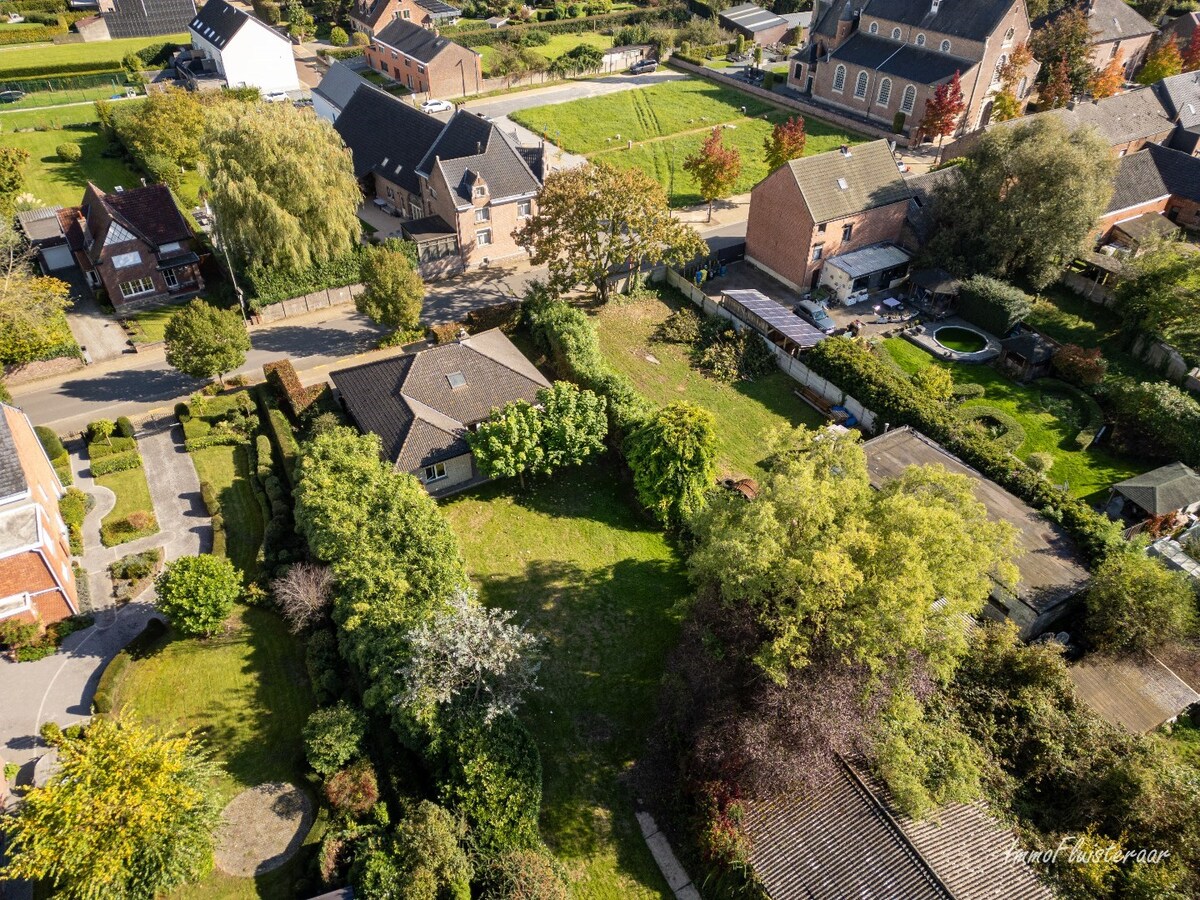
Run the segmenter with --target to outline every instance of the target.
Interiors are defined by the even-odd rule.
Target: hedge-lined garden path
[[[299,788],[285,782],[268,782],[241,792],[223,809],[219,842],[215,855],[215,864],[220,871],[233,876],[247,878],[271,871],[283,865],[299,850],[314,821],[311,799]]]
[[[139,426],[139,445],[160,529],[157,534],[109,549],[100,544],[99,521],[113,502],[111,492],[95,486],[90,477],[85,451],[73,445],[71,457],[76,486],[98,498],[96,506],[85,520],[83,567],[89,571],[89,584],[100,583],[91,595],[97,611],[95,625],[68,636],[58,652],[39,661],[26,663],[0,662],[0,694],[7,699],[0,707],[0,758],[25,766],[46,750],[37,734],[42,723],[53,720],[63,727],[90,718],[92,697],[104,666],[142,629],[154,612],[152,590],[141,601],[115,607],[111,600],[111,585],[106,571],[109,564],[123,556],[162,546],[167,560],[208,551],[211,547],[211,527],[199,495],[199,480],[183,445],[182,429],[168,415]]]

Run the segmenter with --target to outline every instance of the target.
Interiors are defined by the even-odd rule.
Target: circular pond
[[[988,344],[986,337],[980,333],[970,329],[958,326],[945,326],[934,332],[932,336],[936,342],[951,351],[959,353],[974,353],[985,349]]]

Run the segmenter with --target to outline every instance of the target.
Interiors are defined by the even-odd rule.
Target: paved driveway
[[[70,286],[72,303],[67,313],[68,323],[76,340],[94,363],[123,356],[134,352],[125,333],[114,316],[103,312],[93,292],[87,285],[83,274],[78,267],[72,267],[51,273],[56,277],[68,282]]]
[[[22,765],[21,780],[29,780],[33,762],[45,749],[37,735],[42,722],[54,721],[64,726],[89,718],[92,698],[104,667],[145,625],[153,613],[153,590],[135,602],[119,607],[112,605],[111,586],[102,575],[108,564],[120,557],[154,547],[164,547],[166,560],[211,550],[211,523],[201,501],[198,477],[183,447],[182,427],[165,418],[147,423],[139,435],[139,444],[160,530],[158,534],[109,549],[99,543],[99,522],[112,500],[100,500],[85,522],[83,566],[89,571],[97,623],[68,637],[57,654],[39,661],[24,663],[0,662],[0,757]],[[87,460],[80,458],[77,446],[71,460],[80,488],[110,494],[90,481]]]

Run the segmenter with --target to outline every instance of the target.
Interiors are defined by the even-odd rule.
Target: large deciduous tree
[[[701,196],[708,206],[708,221],[711,221],[713,204],[715,200],[731,192],[741,174],[742,166],[741,156],[737,149],[724,144],[721,126],[716,126],[709,134],[695,153],[686,157],[683,162],[683,169],[690,174],[697,184]]]
[[[549,174],[539,194],[536,213],[515,232],[516,241],[529,252],[534,265],[547,265],[554,285],[563,290],[585,283],[594,286],[602,303],[609,298],[609,279],[621,269],[630,273],[632,281],[644,264],[679,264],[708,251],[706,245],[692,228],[672,217],[665,194],[659,183],[637,169],[622,170],[605,163],[596,163]]]
[[[933,209],[934,231],[928,254],[941,265],[959,275],[984,274],[1007,279],[1025,279],[1037,288],[1045,287],[1079,253],[1111,195],[1114,164],[1107,142],[1089,128],[1069,133],[1057,118],[1037,117],[1013,126],[987,132],[973,149],[957,177],[948,179],[935,190]]]
[[[518,401],[493,410],[489,417],[466,436],[476,463],[485,477],[492,478],[516,476],[524,487],[524,473],[541,469],[545,453],[540,441],[541,415],[538,409],[525,401]]]
[[[639,499],[662,525],[674,527],[685,523],[704,506],[706,492],[713,488],[716,474],[716,444],[715,417],[707,409],[680,400],[664,407],[627,438],[625,448]]]
[[[356,213],[363,196],[354,175],[350,153],[329,123],[288,103],[224,104],[211,112],[203,162],[212,187],[211,198],[220,239],[246,266],[291,270],[326,261],[350,251],[359,239],[362,225]]]
[[[243,364],[250,346],[250,340],[244,324],[236,311],[220,309],[200,299],[194,299],[171,316],[164,330],[166,357],[168,364],[180,371],[195,378],[218,378],[223,382],[224,374]]]
[[[389,838],[374,837],[365,841],[357,853],[349,876],[356,892],[362,896],[401,900],[471,900],[470,882],[473,874],[471,858],[464,847],[467,837],[465,826],[443,808],[428,801],[421,801],[411,815],[400,822],[394,835]]]
[[[1200,70],[1200,26],[1193,29],[1188,43],[1182,52],[1181,61],[1183,72],[1192,72]]]
[[[1102,70],[1095,71],[1089,86],[1091,96],[1096,99],[1103,99],[1113,96],[1120,90],[1124,83],[1124,70],[1120,60],[1114,57]]]
[[[1147,650],[1165,642],[1183,637],[1195,628],[1197,596],[1187,577],[1181,573],[1168,570],[1161,561],[1144,553],[1141,548],[1133,547],[1109,555],[1098,569],[1086,596],[1087,619],[1086,623],[1089,640],[1100,650],[1119,652]]]
[[[169,564],[156,580],[157,606],[170,619],[173,626],[181,633],[187,635],[211,635],[221,628],[242,592],[241,576],[228,558],[210,555],[180,557]]]
[[[764,138],[764,151],[768,169],[773,171],[793,159],[800,158],[803,154],[807,138],[804,119],[799,116],[791,116],[784,122],[777,123],[773,128],[771,134]]]
[[[1080,7],[1064,11],[1034,31],[1030,41],[1033,54],[1041,63],[1039,82],[1043,87],[1064,73],[1070,88],[1070,95],[1079,95],[1087,92],[1094,70],[1091,61],[1091,44],[1093,36],[1086,11]],[[1047,97],[1043,91],[1043,101]]]
[[[608,427],[606,398],[566,381],[555,381],[550,388],[539,391],[538,401],[542,411],[540,442],[544,452],[541,471],[547,474],[568,466],[581,465],[587,458],[603,453]]]
[[[152,92],[127,115],[114,120],[114,125],[121,140],[143,159],[156,155],[164,157],[176,166],[194,167],[200,159],[202,142],[206,132],[206,111],[198,94],[180,88],[168,87],[164,90]]]
[[[0,148],[0,212],[7,222],[14,210],[17,196],[24,188],[24,168],[29,159],[29,152],[23,148],[6,146]]]
[[[512,622],[512,613],[488,608],[480,604],[473,592],[462,592],[408,635],[411,653],[400,673],[405,688],[395,700],[418,720],[432,720],[441,710],[450,710],[455,714],[477,716],[489,724],[500,716],[514,713],[527,693],[537,689],[538,655],[540,640]]]
[[[401,331],[411,330],[418,326],[425,292],[425,284],[414,266],[410,255],[399,240],[391,239],[366,251],[362,267],[364,291],[356,297],[356,308],[362,313],[382,324]]]
[[[219,769],[188,735],[168,737],[130,721],[95,718],[79,738],[64,738],[58,746],[58,767],[44,786],[32,788],[24,797],[18,813],[5,827],[10,837],[9,862],[1,874],[8,879],[36,879],[54,886],[56,895],[71,900],[112,900],[116,898],[154,898],[199,878],[211,870],[215,828],[219,822],[220,803],[213,788]]]
[[[75,344],[65,317],[65,311],[70,304],[68,284],[58,279],[33,274],[31,256],[28,249],[11,227],[0,224],[0,363],[17,364],[51,355],[57,349]]]
[[[1180,52],[1175,36],[1171,35],[1167,40],[1162,42],[1148,54],[1136,78],[1138,83],[1144,85],[1152,85],[1165,78],[1180,74],[1183,70],[1184,61]]]

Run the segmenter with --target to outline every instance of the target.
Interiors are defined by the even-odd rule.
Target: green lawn
[[[118,185],[129,187],[141,185],[140,177],[120,159],[111,159],[101,156],[107,144],[96,130],[51,129],[42,131],[0,134],[0,145],[21,147],[30,152],[30,158],[25,167],[25,190],[47,205],[75,206],[80,202],[88,180],[105,190],[111,190]],[[66,163],[59,160],[55,154],[56,147],[63,142],[80,143],[82,157],[78,162]],[[95,113],[90,105],[81,109]]]
[[[724,383],[706,376],[691,366],[686,346],[649,341],[657,325],[684,301],[673,298],[666,300],[653,299],[630,303],[612,302],[598,313],[597,322],[602,350],[611,367],[631,378],[638,390],[658,405],[684,399],[709,409],[716,417],[721,474],[758,477],[764,474],[760,466],[763,456],[762,434],[777,427],[802,424],[817,428],[825,423],[820,414],[793,393],[798,385],[782,371],[752,382]]]
[[[27,129],[43,126],[55,129],[61,128],[67,125],[93,123],[99,121],[93,103],[86,103],[76,106],[60,107],[50,111],[13,110],[0,108],[0,142],[4,141],[6,135],[18,129]],[[127,103],[137,103],[142,101],[136,99],[123,101]]]
[[[106,547],[122,544],[156,533],[159,529],[154,516],[154,509],[144,469],[140,468],[111,473],[94,479],[96,484],[113,492],[116,499],[114,507],[101,521],[102,541]],[[98,460],[117,454],[136,450],[136,439],[113,436],[108,442],[100,441],[89,445],[89,459]],[[112,526],[136,512],[145,512],[151,515],[151,525],[136,531],[112,530]]]
[[[708,135],[708,128],[694,133],[636,144],[631,150],[620,149],[592,154],[591,159],[602,160],[623,168],[638,168],[648,173],[662,184],[673,207],[696,205],[703,202],[694,179],[683,168],[684,160],[698,149]],[[742,170],[731,194],[745,193],[770,173],[764,157],[763,143],[775,125],[788,117],[782,113],[772,113],[763,118],[745,118],[735,122],[734,127],[722,129],[724,143],[739,150],[742,158]],[[809,117],[805,119],[808,135],[805,156],[834,149],[844,143],[855,144],[864,139]]]
[[[1036,299],[1032,313],[1025,321],[1054,339],[1064,343],[1073,343],[1086,348],[1099,347],[1109,363],[1109,374],[1125,375],[1141,380],[1162,380],[1149,367],[1122,349],[1119,317],[1111,310],[1091,302],[1065,287],[1052,286]]]
[[[314,705],[304,665],[302,647],[273,612],[238,606],[230,620],[228,633],[203,641],[169,635],[132,661],[114,687],[113,708],[135,714],[143,722],[179,732],[192,730],[223,765],[226,773],[218,785],[225,801],[242,790],[264,782],[282,780],[305,786],[306,774],[300,731]],[[199,884],[171,895],[180,898],[288,898],[315,893],[296,894],[295,881],[304,875],[308,856],[303,852],[282,868],[255,879],[232,878],[215,872]]]
[[[1066,396],[1035,385],[1022,385],[1008,379],[989,366],[939,362],[919,347],[901,338],[888,338],[883,341],[884,350],[910,375],[930,364],[948,367],[956,383],[975,383],[984,386],[985,396],[966,401],[963,406],[992,406],[1012,415],[1025,431],[1025,441],[1016,452],[1023,460],[1036,451],[1052,453],[1056,461],[1048,476],[1056,484],[1067,484],[1071,493],[1094,504],[1102,502],[1111,485],[1152,468],[1149,464],[1115,455],[1101,448],[1078,450],[1073,439],[1086,422],[1086,413]]]
[[[246,447],[225,445],[192,451],[190,455],[200,480],[211,483],[216,493],[224,520],[227,556],[240,569],[247,580],[252,580],[258,573],[257,557],[262,544],[265,527],[261,508],[251,485],[248,451]],[[201,436],[211,428],[211,423],[235,405],[235,393],[207,399],[204,416],[196,417],[184,426],[187,437]]]
[[[127,320],[131,326],[131,339],[136,343],[155,343],[163,341],[165,328],[171,316],[181,308],[181,304],[167,304],[162,306],[144,310],[134,314]]]
[[[56,45],[51,43],[4,48],[0,48],[0,80],[5,79],[7,72],[37,66],[44,67],[47,74],[53,75],[57,66],[87,62],[94,64],[96,69],[119,68],[125,56],[149,46],[165,43],[190,45],[189,34],[181,34],[111,40],[107,41]]]
[[[113,74],[111,83],[83,88],[73,88],[27,92],[25,97],[15,102],[3,105],[2,109],[6,111],[46,107],[85,102],[111,98],[115,95],[125,96],[125,87],[119,74]]]
[[[469,569],[486,604],[517,611],[517,619],[548,641],[539,679],[541,688],[521,711],[540,748],[545,776],[541,834],[569,871],[574,897],[603,900],[670,897],[636,824],[630,794],[621,779],[643,749],[655,716],[657,692],[667,654],[675,644],[689,589],[677,551],[635,508],[616,475],[603,463],[556,474],[553,480],[540,480],[527,492],[517,491],[514,482],[495,483],[448,501],[442,506],[461,542]]]
[[[569,152],[588,153],[623,146],[629,139],[638,142],[764,114],[775,109],[767,103],[729,88],[696,78],[652,84],[644,88],[622,91],[602,96],[522,110],[509,115],[513,120],[539,134],[544,134]]]
[[[732,125],[723,132],[725,142],[741,151],[743,171],[732,193],[744,193],[769,173],[763,155],[763,141],[775,124],[786,119],[788,115],[765,102],[735,90],[696,78],[662,83],[598,97],[539,107],[514,113],[509,117],[571,152],[583,153],[618,166],[643,170],[661,182],[673,206],[687,206],[701,202],[694,181],[682,168],[684,159],[698,148],[711,128],[721,124]],[[865,140],[863,136],[851,133],[810,116],[805,119],[808,138],[804,155],[811,155]],[[631,149],[625,146],[630,139],[635,143]]]

